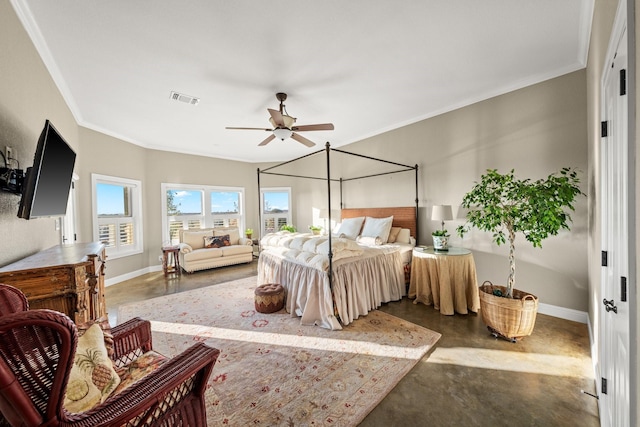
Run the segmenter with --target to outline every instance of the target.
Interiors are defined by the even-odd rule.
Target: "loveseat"
[[[190,273],[196,271],[212,268],[250,262],[253,260],[253,245],[252,240],[240,236],[238,228],[228,227],[217,227],[213,228],[179,231],[180,249],[179,253],[180,265],[186,272]]]

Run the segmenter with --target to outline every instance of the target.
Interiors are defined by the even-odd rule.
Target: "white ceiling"
[[[402,0],[281,0],[263,1],[241,0],[106,0],[11,0],[17,12],[79,124],[148,148],[254,162],[288,160],[322,148],[325,142],[340,146],[585,67],[594,0]],[[310,149],[292,140],[275,140],[263,148],[256,145],[270,134],[264,131],[225,130],[225,126],[269,127],[267,108],[278,108],[275,92],[287,92],[286,111],[298,119],[298,125],[332,122],[335,131],[305,132],[304,136],[319,144]],[[197,106],[170,100],[171,91],[201,98]]]

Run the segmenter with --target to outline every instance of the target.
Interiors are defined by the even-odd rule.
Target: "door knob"
[[[605,306],[606,311],[608,312],[612,311],[617,314],[617,306],[614,305],[614,300],[609,300],[603,299],[603,303]]]

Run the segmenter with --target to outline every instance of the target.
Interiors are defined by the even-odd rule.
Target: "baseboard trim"
[[[143,275],[148,273],[162,271],[162,265],[155,265],[146,268],[127,273],[126,274],[107,279],[105,281],[105,287],[117,284],[121,282],[135,278]]]
[[[549,304],[539,303],[538,308],[538,313],[552,316],[568,320],[588,324],[588,314],[589,313],[573,309],[550,305]]]

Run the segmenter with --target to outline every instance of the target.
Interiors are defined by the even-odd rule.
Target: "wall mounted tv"
[[[19,218],[29,219],[40,217],[52,217],[65,215],[71,185],[76,154],[73,150],[60,135],[50,121],[46,120],[44,127],[39,137],[32,167],[27,168],[23,188],[18,214]]]

